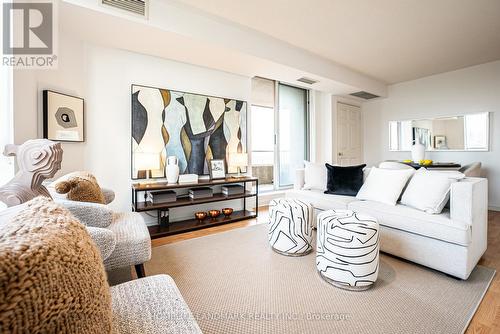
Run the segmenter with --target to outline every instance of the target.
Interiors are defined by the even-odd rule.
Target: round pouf
[[[316,263],[319,274],[328,282],[338,287],[350,290],[365,290],[371,287],[378,277],[379,257],[379,226],[376,219],[368,215],[347,210],[328,210],[319,214],[317,218],[317,246]]]
[[[270,202],[269,207],[268,238],[272,249],[281,254],[291,256],[300,256],[305,255],[312,251],[312,218],[313,210],[311,204],[299,200],[291,199],[277,199]]]

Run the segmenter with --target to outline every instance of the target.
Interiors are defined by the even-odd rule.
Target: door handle
[[[343,155],[341,151],[340,153],[339,151],[338,156],[342,156]]]

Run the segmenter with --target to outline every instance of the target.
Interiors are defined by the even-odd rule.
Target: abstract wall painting
[[[43,90],[43,137],[55,141],[84,142],[84,99],[48,90]]]
[[[160,168],[152,171],[152,178],[165,178],[165,165],[167,156],[174,156],[178,158],[180,174],[193,174],[204,175],[209,174],[209,167],[208,162],[213,159],[223,159],[227,162],[229,153],[245,153],[247,149],[247,102],[239,100],[195,94],[139,85],[132,85],[131,105],[132,109],[132,178],[137,180],[139,172],[135,166],[141,165],[136,159],[143,153],[154,153],[160,156]],[[225,167],[228,173],[235,173],[237,168],[229,168]]]

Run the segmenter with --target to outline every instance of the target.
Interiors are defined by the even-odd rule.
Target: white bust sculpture
[[[0,188],[0,201],[5,203],[9,207],[24,203],[40,195],[48,197],[51,197],[48,191],[42,184],[45,179],[52,178],[61,166],[63,151],[60,144],[46,139],[36,139],[27,141],[21,145],[6,145],[3,154],[6,156],[16,156],[19,170],[13,179]]]

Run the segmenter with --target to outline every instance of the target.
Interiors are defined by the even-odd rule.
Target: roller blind
[[[254,77],[252,80],[251,104],[254,105],[272,108],[274,108],[275,100],[275,81],[267,79],[258,77]]]

